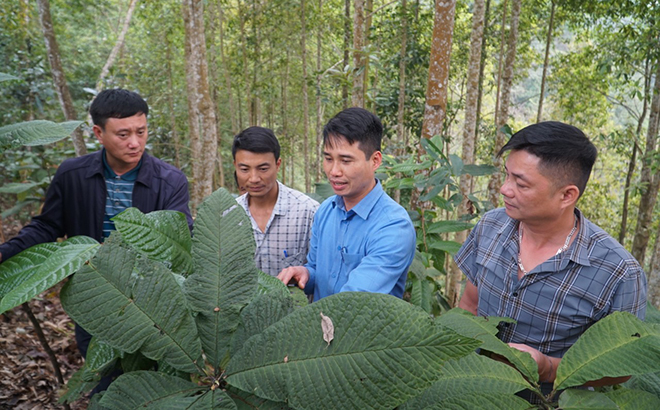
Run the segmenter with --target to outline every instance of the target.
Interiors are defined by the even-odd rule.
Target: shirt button
[[[341,246],[339,246],[338,245],[337,250],[341,251]]]
[[[516,293],[515,291],[512,295],[513,297],[517,297],[518,295],[517,291]]]
[[[119,201],[115,201],[115,205],[118,206],[119,205]]]

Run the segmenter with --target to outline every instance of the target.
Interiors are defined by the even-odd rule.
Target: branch
[[[121,33],[120,34],[115,45],[112,50],[105,64],[102,69],[98,80],[96,85],[96,89],[97,93],[101,91],[103,81],[108,74],[110,69],[114,63],[118,54],[123,47],[125,41],[125,37],[129,27],[131,18],[137,2],[137,0],[131,0],[124,21]]]

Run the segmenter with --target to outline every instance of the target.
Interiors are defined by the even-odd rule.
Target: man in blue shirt
[[[359,291],[391,294],[399,298],[403,296],[408,269],[414,256],[416,241],[414,228],[406,210],[389,197],[384,191],[380,182],[374,176],[382,161],[381,145],[382,126],[378,117],[362,108],[349,108],[339,113],[328,122],[323,131],[323,168],[336,195],[325,200],[315,215],[307,264],[283,269],[277,277],[286,284],[294,280],[307,294],[313,294],[315,300],[343,291]]]
[[[510,151],[505,165],[506,179],[500,190],[505,206],[486,213],[473,230],[455,257],[455,261],[469,279],[458,306],[477,315],[507,317],[517,320],[515,324],[501,323],[498,336],[512,347],[530,354],[537,361],[542,390],[547,394],[552,390],[558,364],[565,353],[591,325],[614,311],[627,311],[644,320],[646,304],[646,277],[637,261],[614,239],[586,218],[575,206],[584,191],[597,155],[597,150],[580,129],[560,122],[541,122],[527,127],[514,134],[499,154]],[[589,385],[603,385],[621,382],[627,378],[597,380]]]

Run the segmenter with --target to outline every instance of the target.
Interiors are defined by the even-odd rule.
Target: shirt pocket
[[[360,263],[364,255],[360,254],[354,254],[346,253],[342,252],[342,263],[346,270],[346,272],[349,272],[356,268]]]
[[[306,253],[304,252],[299,252],[294,254],[286,256],[281,259],[283,266],[283,268],[287,268],[293,266],[301,266],[304,264],[306,257]]]

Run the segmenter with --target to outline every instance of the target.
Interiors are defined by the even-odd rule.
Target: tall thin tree
[[[78,118],[69,89],[62,63],[58,44],[52,21],[50,9],[50,5],[48,0],[38,0],[37,2],[41,24],[52,74],[53,80],[61,107],[67,120],[77,120]],[[76,156],[86,155],[87,150],[83,136],[82,131],[79,126],[72,135],[72,140]]]
[[[364,107],[364,80],[363,71],[365,67],[364,44],[365,46],[365,34],[364,30],[365,26],[364,16],[365,0],[354,0],[354,7],[353,34],[353,65],[354,69],[353,76],[352,99],[352,106],[357,107]]]
[[[515,64],[519,22],[521,7],[521,0],[513,0],[509,35],[507,43],[507,49],[502,78],[502,86],[499,109],[496,127],[497,128],[496,139],[494,147],[493,164],[496,168],[495,172],[491,177],[488,187],[488,196],[490,201],[494,207],[498,206],[500,196],[499,191],[502,184],[501,175],[502,158],[496,155],[497,153],[505,143],[506,135],[503,129],[508,119]]]
[[[551,0],[551,6],[550,17],[548,25],[548,29],[546,39],[546,43],[543,67],[542,71],[541,86],[538,106],[537,115],[537,123],[542,121],[543,105],[545,90],[547,73],[549,61],[549,56],[550,48],[552,43],[553,35],[553,31],[555,12],[556,4],[554,0]]]
[[[470,53],[467,77],[467,88],[462,153],[463,162],[469,164],[474,162],[474,155],[476,140],[477,111],[479,92],[479,75],[481,63],[481,53],[484,34],[485,0],[475,0],[474,6],[470,47]],[[456,264],[451,263],[449,279],[446,289],[446,296],[451,306],[457,306],[460,295],[462,273]],[[460,178],[459,186],[462,196],[462,200],[458,210],[458,219],[473,213],[473,206],[468,197],[471,192],[472,178],[470,174],[463,174]],[[454,240],[459,243],[466,241],[467,231],[456,232]]]
[[[303,110],[303,153],[304,169],[309,170],[310,166],[309,139],[309,101],[307,81],[307,61],[306,36],[305,0],[301,0],[300,12],[301,24],[301,37],[300,41],[301,51],[302,76]],[[306,192],[310,192],[311,184],[311,172],[305,172],[305,188]]]
[[[217,149],[218,143],[215,113],[210,93],[208,78],[208,65],[206,57],[206,42],[204,28],[203,0],[183,0],[182,7],[185,30],[185,45],[186,75],[190,140],[192,151],[192,171],[193,177],[192,202],[192,211],[196,214],[196,208],[204,198],[211,194],[213,189],[213,180],[217,158]]]

